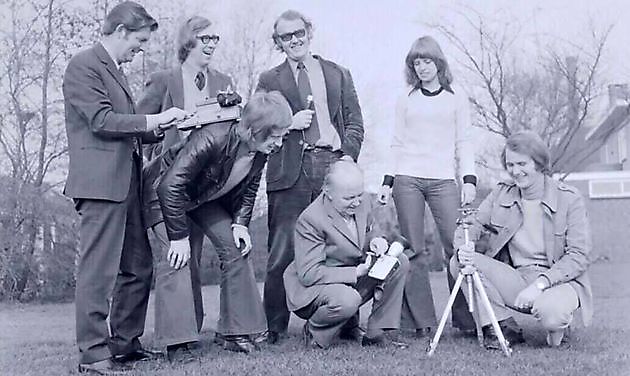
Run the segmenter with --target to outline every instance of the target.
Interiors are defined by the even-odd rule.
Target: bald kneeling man
[[[302,212],[297,221],[295,233],[295,259],[284,272],[284,279],[288,308],[306,321],[304,328],[304,337],[307,347],[327,348],[338,334],[340,338],[361,340],[362,345],[383,344],[387,338],[384,334],[387,329],[399,329],[402,300],[409,259],[403,254],[399,255],[399,267],[381,283],[368,276],[371,258],[366,255],[371,239],[378,235],[371,230],[374,220],[370,213],[370,204],[364,197],[363,173],[353,161],[340,160],[332,164],[325,179],[322,193]],[[383,289],[374,300],[365,337],[359,327],[358,311],[360,306],[373,298],[375,289]]]

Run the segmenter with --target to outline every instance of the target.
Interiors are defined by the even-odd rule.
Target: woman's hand
[[[237,248],[241,248],[240,247],[241,240],[245,245],[240,254],[244,257],[251,251],[252,245],[251,238],[247,227],[242,225],[237,224],[233,224],[232,227],[233,238]]]
[[[468,183],[464,183],[462,187],[461,196],[461,202],[462,206],[468,205],[472,203],[475,199],[476,195],[476,187],[474,184]]]
[[[381,185],[377,193],[377,199],[378,203],[384,205],[388,204],[389,201],[392,193],[392,188],[387,185]]]
[[[172,240],[170,243],[170,247],[169,251],[167,255],[167,259],[171,267],[177,269],[184,267],[187,263],[191,256],[191,252],[188,237],[178,240]]]

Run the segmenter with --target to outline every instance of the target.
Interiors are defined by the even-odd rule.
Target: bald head
[[[361,203],[364,188],[363,181],[363,173],[355,162],[342,160],[331,164],[329,171],[325,178],[323,190],[325,197],[330,200],[333,207],[343,216],[349,216],[354,215],[355,210]]]

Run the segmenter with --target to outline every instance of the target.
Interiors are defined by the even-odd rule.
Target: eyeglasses
[[[279,39],[284,42],[288,42],[292,40],[292,39],[294,35],[297,39],[305,37],[306,33],[306,31],[304,28],[296,30],[295,31],[278,35]]]
[[[206,45],[210,43],[210,41],[214,42],[214,44],[218,44],[220,40],[220,36],[215,34],[213,35],[202,35],[196,36],[197,39],[201,41],[202,44]]]

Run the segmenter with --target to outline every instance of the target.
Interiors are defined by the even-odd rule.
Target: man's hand
[[[462,206],[471,204],[475,199],[476,195],[476,187],[474,184],[468,183],[464,183],[462,187],[461,196],[461,202]]]
[[[289,130],[302,130],[310,127],[314,112],[313,110],[306,109],[300,111],[293,115],[292,125],[289,128]]]
[[[389,247],[387,240],[382,237],[376,237],[371,240],[369,245],[370,251],[372,251],[375,255],[380,256],[384,254],[388,251],[388,247]]]
[[[240,254],[244,257],[251,251],[252,245],[251,238],[247,227],[242,225],[237,224],[233,224],[232,227],[233,238],[237,248],[241,248],[240,247],[241,240],[245,245]]]
[[[385,205],[388,203],[391,197],[392,193],[392,188],[387,185],[384,185],[380,186],[378,191],[377,194],[377,200],[380,204]]]
[[[521,310],[528,310],[532,308],[534,302],[543,292],[533,283],[527,287],[520,292],[517,296],[514,303],[515,307]]]
[[[178,240],[172,240],[170,243],[170,248],[167,256],[170,266],[176,269],[179,269],[185,266],[190,258],[191,254],[190,246],[189,242],[188,237]]]
[[[152,131],[157,129],[164,130],[169,128],[191,116],[191,114],[179,108],[175,107],[171,107],[165,111],[158,114],[152,115],[146,115],[152,119],[147,122],[147,130]]]
[[[459,247],[457,254],[460,265],[464,266],[473,265],[474,263],[475,247],[474,243],[469,241],[465,244]]]
[[[367,275],[371,266],[372,258],[373,257],[369,254],[368,254],[364,263],[360,264],[356,267],[356,277],[358,278]]]

